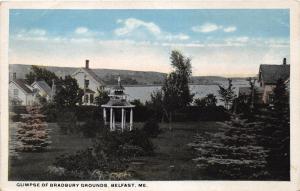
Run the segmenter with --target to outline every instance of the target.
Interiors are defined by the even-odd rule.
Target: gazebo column
[[[121,128],[123,132],[124,126],[124,108],[122,108],[122,110],[121,115],[122,113],[121,118]]]
[[[130,132],[132,130],[133,120],[133,109],[131,107],[130,114]]]
[[[113,110],[114,109],[110,108],[110,129],[112,132],[113,124]]]
[[[104,124],[107,125],[107,121],[106,108],[103,108],[103,116]]]
[[[113,109],[113,131],[116,130],[115,123],[115,111]]]
[[[126,129],[126,109],[124,109],[124,129]]]

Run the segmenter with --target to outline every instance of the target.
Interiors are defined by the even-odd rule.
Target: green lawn
[[[193,156],[192,150],[190,150],[187,144],[192,141],[193,135],[198,132],[209,131],[217,131],[219,126],[214,122],[193,122],[189,123],[174,123],[171,130],[169,129],[168,124],[159,124],[163,131],[158,137],[152,140],[155,146],[155,156],[139,158],[130,164],[130,169],[135,175],[134,179],[145,180],[182,180],[207,179],[210,177],[204,177],[198,173],[194,165],[191,160]],[[64,153],[73,153],[77,151],[88,147],[93,142],[90,139],[74,135],[63,135],[59,130],[56,124],[49,124],[51,138],[52,143],[51,148],[48,152],[36,153],[21,153],[19,159],[10,159],[9,180],[52,180],[54,177],[49,177],[46,173],[48,166],[52,165],[56,157]],[[141,123],[136,125],[141,126]]]
[[[189,180],[210,179],[210,177],[203,177],[197,170],[195,166],[191,160],[193,157],[193,151],[186,145],[192,141],[193,135],[198,132],[211,131],[209,132],[218,131],[218,124],[214,122],[193,122],[189,123],[174,123],[170,131],[168,124],[159,124],[164,131],[156,138],[152,140],[156,148],[154,156],[141,158],[137,163],[133,163],[130,168],[133,170],[137,178],[141,180]]]

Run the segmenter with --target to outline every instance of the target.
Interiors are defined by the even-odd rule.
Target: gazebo
[[[106,104],[100,106],[103,108],[103,118],[105,125],[108,125],[107,118],[107,110],[109,110],[110,114],[109,126],[111,131],[119,130],[123,131],[125,130],[129,130],[131,131],[133,127],[133,109],[136,105],[133,105],[127,101],[127,94],[124,93],[124,88],[121,84],[121,80],[119,76],[118,81],[118,85],[112,88],[109,95],[110,99]],[[116,122],[116,116],[119,112],[120,110],[121,112],[121,117],[119,122]],[[129,127],[126,118],[126,113],[130,111],[130,116]]]

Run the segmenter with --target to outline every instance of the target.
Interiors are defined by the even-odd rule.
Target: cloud
[[[122,26],[114,30],[114,34],[118,37],[131,37],[135,39],[144,40],[149,40],[149,39],[161,41],[171,41],[178,40],[182,41],[190,39],[190,38],[187,34],[181,33],[177,34],[173,34],[169,32],[161,30],[161,28],[156,24],[152,22],[147,22],[139,19],[133,18],[129,18],[124,20],[120,19],[119,19],[115,22],[122,25]]]
[[[221,25],[217,25],[213,23],[205,23],[202,25],[198,26],[194,26],[192,27],[192,31],[196,32],[207,33],[212,32],[223,28],[222,27]]]
[[[230,26],[223,29],[223,31],[227,33],[236,31],[238,29],[234,26]]]
[[[127,35],[131,33],[140,28],[144,28],[145,29],[151,33],[155,35],[157,35],[161,33],[160,27],[154,23],[152,22],[147,22],[137,19],[133,18],[129,18],[125,20],[118,19],[117,22],[118,24],[122,24],[123,26],[119,28],[118,28],[113,32],[118,36],[122,36]]]
[[[225,42],[230,44],[231,43],[245,43],[249,42],[249,37],[247,36],[239,36],[241,37],[227,38],[224,40]],[[251,39],[254,40],[258,40],[256,39]]]
[[[16,35],[16,36],[21,37],[26,37],[24,36],[29,37],[27,36],[36,37],[41,37],[46,35],[47,33],[47,31],[43,29],[38,28],[34,28],[32,29],[23,29],[17,32]]]
[[[78,34],[84,34],[88,32],[90,30],[88,28],[84,27],[79,27],[75,29],[75,33]]]
[[[235,26],[226,26],[218,25],[214,23],[204,23],[203,25],[195,26],[191,27],[192,31],[197,32],[204,33],[208,33],[221,30],[224,32],[228,33],[233,32],[237,30],[237,27]]]
[[[191,38],[187,35],[182,33],[174,35],[170,34],[165,36],[165,39],[172,41],[173,40],[187,40]]]

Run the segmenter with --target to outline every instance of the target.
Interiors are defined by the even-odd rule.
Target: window
[[[19,93],[19,90],[18,89],[14,89],[13,92],[13,94],[15,98],[18,97]]]
[[[88,103],[88,98],[89,98],[87,94],[85,95],[84,96],[84,103]]]
[[[274,93],[273,95],[272,93],[268,95],[268,101],[270,104],[274,102]]]
[[[90,103],[93,103],[94,101],[94,95],[92,94],[90,94]]]

